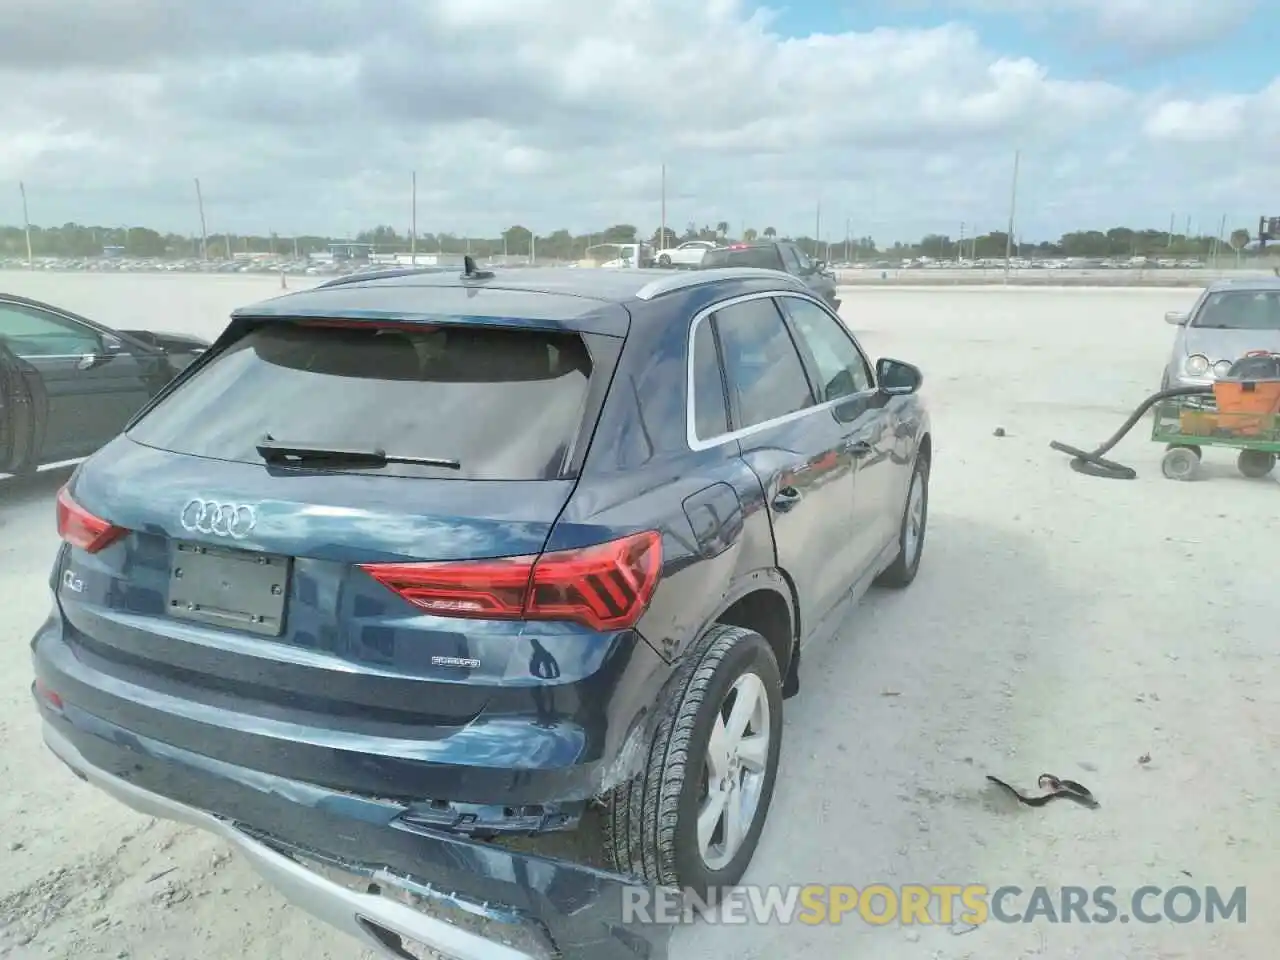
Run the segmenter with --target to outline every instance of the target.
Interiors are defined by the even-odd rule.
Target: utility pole
[[[845,243],[844,258],[845,263],[851,262],[851,253],[850,249],[851,241],[851,219],[846,217]]]
[[[1213,254],[1213,268],[1217,270],[1218,264],[1218,259],[1224,239],[1227,215],[1223,214],[1220,225]]]
[[[416,202],[416,171],[413,171],[411,179],[411,214],[410,243],[411,265],[416,268],[416,237],[417,233]]]
[[[820,259],[821,227],[821,198],[819,197],[816,208],[814,247],[814,259]]]
[[[666,166],[663,162],[661,169],[661,202],[660,251],[666,249],[666,231],[667,227],[666,208]]]
[[[1006,282],[1008,281],[1011,265],[1013,237],[1016,209],[1017,190],[1020,162],[1020,150],[1016,150],[1015,154],[1012,179],[1010,208],[1006,241],[1006,254],[1005,258]]]
[[[194,181],[201,229],[201,255],[203,260],[208,260],[207,233],[207,229],[201,189],[200,181],[197,177]]]
[[[1168,230],[1166,249],[1171,249],[1175,226],[1176,213],[1171,213],[1169,231]]]
[[[957,264],[963,259],[964,255],[965,231],[966,225],[964,221],[961,221],[960,226],[959,244],[957,250]]]
[[[34,269],[33,254],[29,216],[27,196],[24,182],[19,183],[22,204],[27,255],[27,263],[29,271]]]

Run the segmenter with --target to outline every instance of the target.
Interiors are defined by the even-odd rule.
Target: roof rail
[[[369,280],[377,280],[424,274],[435,274],[449,272],[447,268],[432,266],[433,267],[402,268],[349,274],[328,280],[318,285],[315,289],[320,289],[344,285]]]
[[[764,279],[783,281],[792,288],[804,291],[809,289],[803,282],[793,275],[781,271],[750,267],[726,267],[677,271],[668,276],[651,281],[639,290],[635,295],[638,300],[647,301],[671,292],[707,284],[731,280]]]

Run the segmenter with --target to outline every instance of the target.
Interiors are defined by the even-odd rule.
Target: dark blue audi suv
[[[61,546],[52,573],[53,611],[32,641],[37,701],[47,746],[79,776],[140,811],[206,828],[226,839],[291,900],[388,957],[653,959],[665,955],[665,933],[627,914],[628,894],[662,884],[706,893],[738,882],[763,830],[777,772],[785,698],[797,693],[805,645],[836,632],[845,613],[872,583],[903,588],[915,578],[924,540],[933,443],[915,366],[884,358],[873,365],[837,316],[796,277],[747,267],[693,272],[578,270],[478,271],[470,260],[463,272],[409,271],[344,279],[238,310],[218,340],[73,475],[56,500]]]

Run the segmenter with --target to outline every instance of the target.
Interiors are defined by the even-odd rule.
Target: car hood
[[[1192,326],[1186,328],[1185,346],[1188,355],[1200,354],[1213,361],[1225,359],[1235,361],[1250,351],[1265,350],[1280,353],[1280,330],[1253,330],[1219,329]]]

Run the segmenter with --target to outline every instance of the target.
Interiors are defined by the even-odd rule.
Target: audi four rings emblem
[[[181,525],[187,531],[239,540],[247,537],[256,524],[256,513],[252,506],[202,499],[192,499],[185,505],[181,514]]]

